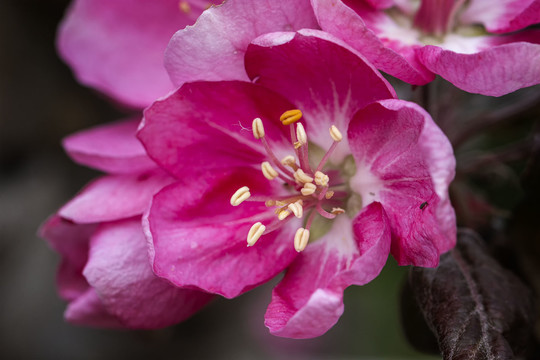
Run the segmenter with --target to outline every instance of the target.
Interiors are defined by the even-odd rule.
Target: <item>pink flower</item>
[[[154,165],[134,136],[137,125],[137,120],[130,120],[100,127],[73,135],[65,139],[64,146],[70,155],[78,162],[110,173],[92,182],[45,223],[40,230],[41,236],[47,239],[51,246],[63,256],[57,277],[60,296],[69,302],[65,315],[68,321],[78,324],[105,327],[156,328],[167,326],[185,319],[209,301],[212,296],[198,291],[180,289],[154,275],[148,261],[147,247],[141,224],[141,216],[150,203],[153,194],[174,180]]]
[[[285,269],[285,277],[274,290],[266,315],[266,324],[274,335],[304,339],[321,335],[336,323],[343,311],[343,291],[348,285],[363,285],[378,275],[391,252],[400,265],[437,266],[439,255],[454,246],[456,229],[454,212],[449,202],[447,190],[454,173],[455,162],[450,144],[425,111],[415,104],[397,99],[393,89],[361,55],[336,38],[314,29],[297,32],[271,33],[258,38],[248,47],[245,56],[246,81],[192,82],[184,85],[174,93],[145,110],[143,123],[138,134],[150,157],[176,180],[155,195],[144,221],[154,273],[180,287],[195,288],[233,298],[272,278]]]
[[[81,83],[96,88],[118,101],[129,106],[142,109],[157,98],[173,90],[173,86],[163,66],[163,54],[168,43],[174,32],[194,23],[197,18],[206,7],[210,6],[212,2],[204,0],[171,0],[149,1],[115,0],[74,0],[60,26],[58,36],[58,50],[63,59],[70,65]]]
[[[462,0],[422,0],[419,7],[415,6],[416,2],[409,0],[379,1],[367,0],[312,0],[313,8],[319,24],[323,30],[333,34],[364,54],[377,68],[411,84],[422,85],[432,81],[437,74],[465,91],[487,95],[500,96],[522,88],[540,83],[540,68],[537,63],[540,56],[540,29],[521,30],[526,27],[540,22],[540,0],[472,0],[466,2]]]

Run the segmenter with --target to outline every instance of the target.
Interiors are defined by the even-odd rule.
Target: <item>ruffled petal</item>
[[[199,82],[186,84],[170,96],[155,103],[144,112],[144,120],[138,135],[150,156],[165,169],[180,179],[185,177],[187,172],[194,177],[198,172],[220,171],[239,166],[258,166],[268,157],[260,141],[254,138],[251,127],[253,119],[258,117],[262,119],[268,141],[279,159],[292,151],[288,127],[282,125],[278,118],[283,112],[295,108],[291,104],[279,95],[259,86],[246,82],[232,81],[230,82]]]
[[[165,54],[165,65],[174,84],[180,87],[183,83],[198,80],[247,80],[244,68],[244,54],[248,45],[253,39],[262,34],[275,31],[292,31],[304,28],[319,28],[308,0],[259,0],[255,2],[249,1],[227,1],[221,5],[210,9],[203,13],[194,26],[178,31],[172,38]]]
[[[68,136],[63,141],[64,148],[71,158],[80,164],[88,166],[109,173],[132,173],[143,172],[151,169],[156,168],[156,164],[147,156],[142,145],[135,136],[140,119],[136,118],[130,120],[117,122],[100,126]]]
[[[512,32],[540,22],[540,0],[500,0],[496,1],[484,0],[470,0],[467,8],[460,16],[460,22],[467,24],[475,24],[480,23],[484,25],[489,32],[496,33],[501,33]]]
[[[177,30],[193,23],[202,10],[200,1],[181,1],[191,5],[189,14],[179,9],[179,0],[169,0],[134,2],[130,0],[78,0],[73,3],[59,28],[58,41],[59,52],[64,59],[73,69],[80,82],[89,86],[94,87],[121,102],[134,107],[143,108],[149,104],[156,98],[169,92],[173,87],[163,65],[163,54],[170,38]]]
[[[438,208],[436,211],[436,217],[442,230],[442,234],[446,241],[438,244],[439,252],[443,253],[455,247],[457,236],[456,217],[455,212],[451,204],[448,192],[449,187],[455,175],[456,161],[451,143],[447,137],[426,112],[424,115],[425,120],[423,129],[420,135],[419,142],[419,146],[423,154],[429,171],[434,184],[435,191],[439,199]]]
[[[380,203],[371,203],[353,222],[345,216],[337,217],[332,228],[325,236],[308,246],[293,263],[282,280],[273,291],[272,299],[265,316],[265,324],[273,335],[294,338],[309,338],[322,335],[336,323],[343,312],[343,290],[350,285],[362,285],[370,281],[378,275],[386,262],[390,248],[391,236],[390,227],[385,213]]]
[[[492,96],[501,96],[522,88],[540,83],[540,67],[536,65],[540,56],[540,31],[537,30],[522,34],[505,37],[492,37],[486,45],[494,45],[476,53],[465,54],[449,50],[445,50],[436,46],[427,46],[417,50],[419,59],[427,68],[441,76],[459,88],[468,92]],[[519,39],[527,41],[536,38],[536,43],[523,42]]]
[[[416,58],[414,49],[421,46],[416,32],[398,25],[393,19],[382,12],[368,7],[360,1],[350,2],[346,5],[340,0],[312,0],[314,12],[320,25],[323,30],[341,39],[360,52],[379,69],[406,82],[416,85],[423,85],[433,80],[436,76],[425,68]]]
[[[303,111],[308,129],[309,139],[324,149],[329,148],[333,141],[328,132],[333,123],[343,132],[347,129],[349,120],[357,110],[376,100],[396,97],[394,90],[376,69],[366,61],[364,57],[338,39],[319,30],[302,30],[297,33],[272,33],[257,38],[248,49],[246,56],[246,68],[248,75],[258,83],[283,95]],[[341,161],[348,153],[348,147],[345,140],[334,152],[334,160]]]
[[[66,321],[74,324],[94,327],[109,328],[123,328],[123,326],[116,317],[107,312],[96,292],[93,288],[89,288],[87,291],[76,299],[69,303],[64,315]]]
[[[268,182],[259,171],[251,169],[239,169],[228,173],[210,173],[197,179],[187,179],[164,189],[155,196],[148,217],[146,226],[154,272],[179,286],[194,287],[230,298],[234,297],[272,278],[289,265],[296,255],[293,245],[294,232],[300,225],[299,220],[295,218],[285,221],[280,228],[261,237],[254,246],[248,248],[246,240],[250,227],[257,222],[269,225],[277,220],[272,208],[266,208],[263,202],[245,202],[235,208],[229,204],[230,198],[240,186],[248,186],[253,196],[269,196],[279,194],[280,186]]]
[[[65,218],[81,224],[94,223],[105,221],[112,221],[143,214],[143,213],[150,204],[152,195],[175,180],[173,178],[161,171],[157,170],[153,172],[137,175],[117,175],[105,176],[93,181],[88,185],[75,197],[60,209],[59,215]]]
[[[441,228],[438,212],[440,202],[430,170],[442,172],[440,167],[454,165],[444,156],[440,165],[429,167],[426,161],[437,161],[437,155],[426,156],[423,152],[430,149],[419,145],[422,131],[429,116],[423,109],[414,103],[398,100],[384,100],[369,105],[357,113],[351,122],[348,134],[352,152],[356,162],[357,172],[351,180],[351,186],[354,191],[361,194],[363,206],[375,201],[380,201],[383,205],[392,225],[392,253],[400,265],[412,264],[418,266],[435,267],[438,263],[440,254],[448,249],[449,241],[444,231],[449,225]],[[444,183],[439,180],[437,185],[442,187]]]
[[[89,287],[88,283],[82,274],[82,271],[87,261],[88,255],[88,245],[90,237],[96,228],[95,224],[80,225],[64,219],[57,215],[54,215],[43,224],[39,231],[40,237],[46,239],[50,246],[61,255],[61,261],[57,273],[56,281],[59,295],[65,300],[71,301],[81,296],[87,291]]]
[[[106,224],[102,226],[92,238],[91,242],[88,262],[84,270],[84,275],[90,284],[97,292],[108,312],[115,315],[126,327],[133,328],[155,329],[175,324],[189,317],[214,297],[209,294],[191,290],[179,289],[168,282],[155,276],[152,271],[148,258],[146,242],[139,218]]]

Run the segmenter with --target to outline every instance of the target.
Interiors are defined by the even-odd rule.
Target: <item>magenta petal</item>
[[[164,189],[154,197],[147,221],[151,257],[154,261],[153,267],[156,274],[169,280],[176,285],[194,287],[230,298],[234,297],[270,279],[287,267],[296,255],[293,245],[294,232],[300,225],[296,218],[291,219],[279,229],[261,237],[253,247],[247,247],[247,235],[251,225],[259,221],[266,225],[275,220],[273,209],[267,208],[260,202],[246,202],[236,207],[229,205],[230,197],[240,186],[248,186],[253,195],[262,196],[279,193],[279,185],[272,187],[260,172],[252,169],[239,169],[233,173],[211,173],[196,180],[187,179],[184,183],[174,184]]]
[[[279,117],[285,111],[295,107],[279,95],[259,86],[246,82],[232,81],[230,82],[199,82],[186,84],[168,97],[155,103],[144,112],[144,121],[138,135],[152,158],[164,168],[178,178],[184,178],[188,172],[194,177],[196,173],[210,170],[221,171],[237,166],[259,166],[267,157],[260,140],[254,139],[251,127],[253,119],[258,117],[262,119],[267,139],[280,159],[291,151],[289,129],[281,124]]]
[[[125,120],[114,123],[100,126],[71,135],[63,140],[63,144],[64,148],[73,160],[81,164],[101,170],[110,173],[132,173],[141,172],[155,168],[156,166],[146,154],[144,148],[135,136],[140,119]]]
[[[470,0],[467,8],[460,16],[460,22],[471,24],[479,23],[483,24],[489,32],[496,33],[501,33],[512,32],[540,22],[540,0],[500,0],[496,1],[486,0]]]
[[[364,1],[369,4],[372,8],[377,9],[386,9],[392,7],[394,4],[394,0],[358,0],[360,1]],[[354,1],[359,1],[357,0],[351,0]]]
[[[446,223],[442,227],[441,222],[451,220],[448,213],[440,213],[440,200],[435,188],[435,182],[430,171],[442,172],[441,167],[449,166],[448,172],[452,174],[454,162],[439,154],[426,155],[424,151],[429,151],[431,147],[419,145],[425,123],[432,120],[424,110],[416,104],[399,100],[383,100],[368,106],[357,113],[351,122],[348,134],[352,152],[357,164],[357,173],[351,181],[352,189],[361,194],[364,205],[373,201],[380,201],[383,205],[392,226],[392,254],[400,265],[410,264],[433,267],[438,264],[440,254],[449,249],[449,243],[455,242],[455,237],[444,232],[452,225]],[[446,180],[440,180],[436,181],[440,192],[446,194],[443,188]],[[427,161],[442,161],[437,165],[428,166]],[[367,193],[363,192],[367,182],[372,186]],[[442,142],[437,137],[436,142]]]
[[[130,217],[142,214],[150,204],[152,195],[165,186],[171,183],[174,179],[161,171],[137,175],[117,175],[105,176],[93,181],[88,185],[75,197],[61,208],[59,212],[60,216],[78,223],[93,223],[105,221],[111,221]]]
[[[59,295],[64,299],[70,301],[77,298],[87,291],[89,286],[86,280],[82,275],[82,271],[87,261],[88,255],[88,243],[91,235],[96,229],[96,224],[80,225],[54,215],[41,227],[39,233],[62,257],[60,265],[58,269],[56,278]]]
[[[371,9],[359,1],[349,2],[347,7],[341,0],[312,0],[314,11],[321,28],[325,31],[341,39],[361,53],[379,69],[404,81],[416,85],[423,85],[433,80],[435,76],[422,65],[416,58],[414,49],[420,46],[416,39],[408,40],[396,38],[400,34],[394,31],[395,38],[384,34],[385,27],[396,27],[391,18],[379,11]],[[366,19],[370,19],[370,24],[366,24]]]
[[[244,68],[244,54],[248,45],[253,39],[262,34],[275,31],[292,31],[304,28],[319,28],[308,0],[259,0],[255,1],[227,1],[219,6],[211,8],[202,14],[194,26],[178,31],[171,40],[165,55],[165,65],[174,84],[180,87],[183,83],[198,80],[247,80]]]
[[[58,40],[59,53],[72,68],[81,82],[98,89],[123,103],[140,108],[147,106],[156,98],[164,95],[173,88],[163,65],[163,55],[169,40],[175,31],[193,23],[203,9],[193,5],[191,15],[179,10],[179,0],[167,0],[134,2],[130,0],[78,0],[73,3],[59,29]]]
[[[455,175],[456,161],[451,143],[443,132],[435,123],[427,113],[425,113],[425,120],[423,129],[419,139],[419,146],[425,158],[426,163],[434,184],[434,188],[439,200],[438,209],[436,209],[436,217],[442,231],[444,241],[438,245],[439,252],[443,253],[451,249],[455,246],[457,236],[456,217],[455,212],[450,202],[450,198],[448,192],[449,187]]]
[[[197,291],[180,289],[168,282],[155,276],[152,272],[148,257],[146,242],[139,218],[130,220],[103,225],[92,238],[91,242],[88,262],[84,270],[84,275],[92,287],[96,290],[108,312],[115,315],[126,327],[152,329],[168,326],[184,320],[205,305],[214,296]]]
[[[116,317],[107,312],[96,292],[93,288],[89,288],[86,292],[69,304],[64,315],[67,321],[74,324],[94,327],[115,328],[123,328],[123,326]]]
[[[501,96],[522,88],[540,83],[540,67],[536,65],[540,56],[540,44],[521,42],[515,42],[492,47],[477,53],[469,54],[462,54],[432,46],[428,46],[417,50],[419,59],[427,68],[441,76],[456,86],[468,92],[494,96]],[[505,41],[503,37],[492,40],[499,42]],[[509,40],[514,38],[510,36]]]
[[[380,203],[372,203],[352,222],[345,216],[338,217],[329,233],[314,243],[310,244],[293,263],[282,280],[273,291],[272,299],[265,316],[265,323],[273,335],[294,338],[309,338],[322,335],[336,323],[343,312],[343,290],[350,285],[362,285],[370,281],[378,275],[386,262],[390,248],[391,236],[390,229],[386,215]]]
[[[342,131],[346,131],[349,120],[357,110],[376,100],[396,97],[394,90],[376,69],[366,61],[364,57],[338,39],[319,30],[303,30],[297,33],[272,33],[258,38],[250,45],[246,54],[246,68],[248,75],[258,83],[283,95],[301,109],[305,117],[310,140],[324,149],[329,148],[333,140],[328,134],[328,130],[333,123]],[[347,155],[347,144],[336,148],[335,157],[340,160]]]

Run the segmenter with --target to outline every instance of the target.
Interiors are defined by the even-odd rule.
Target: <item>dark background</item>
[[[410,358],[423,359],[406,344],[399,323],[398,304],[399,292],[407,269],[397,267],[392,259],[377,279],[363,287],[351,287],[345,294],[346,310],[338,325],[318,339],[297,341],[277,338],[269,335],[263,324],[263,316],[271,294],[271,284],[255,290],[234,300],[218,299],[187,321],[174,327],[155,331],[116,331],[82,328],[65,323],[62,316],[65,305],[56,294],[54,277],[59,257],[35,234],[41,223],[98,173],[75,164],[69,160],[60,147],[62,137],[79,130],[122,117],[126,114],[99,94],[78,84],[69,70],[56,55],[54,45],[56,28],[69,2],[64,0],[1,0],[0,8],[0,359],[137,359],[220,358],[249,359],[253,358],[288,359]]]

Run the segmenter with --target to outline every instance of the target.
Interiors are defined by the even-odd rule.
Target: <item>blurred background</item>
[[[64,302],[56,295],[55,274],[59,258],[36,234],[41,223],[98,173],[72,163],[60,147],[61,139],[70,133],[125,116],[125,112],[94,91],[80,86],[55,52],[55,31],[69,0],[1,0],[0,5],[0,295],[0,358],[5,359],[192,359],[252,359],[354,359],[423,359],[406,342],[400,327],[398,307],[399,293],[407,268],[398,268],[392,260],[380,276],[367,286],[349,288],[345,295],[345,314],[333,329],[319,339],[295,341],[277,338],[268,334],[263,317],[266,307],[270,300],[272,284],[257,289],[234,300],[218,299],[183,324],[157,331],[117,331],[82,328],[63,322]]]

